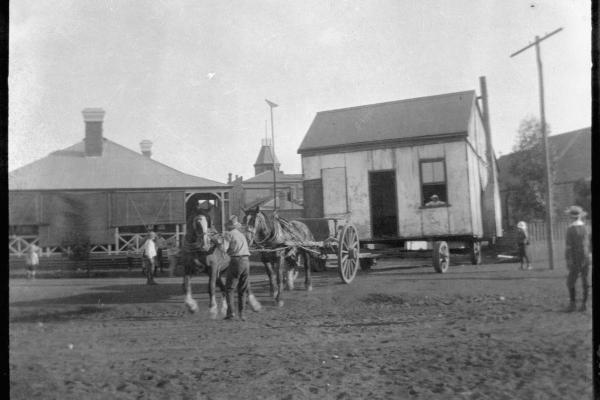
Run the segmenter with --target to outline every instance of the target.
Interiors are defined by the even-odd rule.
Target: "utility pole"
[[[274,136],[273,113],[273,108],[278,107],[278,105],[266,99],[265,100],[270,108],[271,125],[272,137],[272,141],[271,145],[273,162],[273,183],[274,201],[273,210],[275,214],[277,207],[277,202],[276,179],[276,170],[275,155]]]
[[[544,102],[544,93],[543,76],[540,45],[539,43],[564,29],[561,27],[541,38],[536,36],[534,42],[530,44],[510,55],[511,58],[535,45],[538,71],[539,86],[540,106],[541,128],[543,140],[543,148],[545,156],[546,176],[546,230],[549,264],[550,271],[554,269],[554,256],[552,237],[553,239],[553,202],[551,168],[546,126]]]

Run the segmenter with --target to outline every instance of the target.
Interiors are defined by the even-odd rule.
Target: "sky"
[[[226,183],[228,174],[252,177],[262,138],[271,136],[270,116],[266,98],[280,105],[274,110],[275,151],[285,173],[301,173],[301,156],[296,152],[316,113],[321,111],[454,92],[479,89],[479,76],[486,76],[494,150],[497,156],[511,152],[521,119],[539,115],[538,75],[534,47],[512,58],[511,54],[560,27],[564,30],[541,43],[545,91],[545,113],[552,135],[591,126],[591,3],[586,0],[452,0],[379,0],[359,1],[305,0],[301,1],[115,0],[22,0],[10,2],[9,43],[9,167],[11,171],[84,139],[83,108],[96,107],[105,109],[104,137],[139,152],[139,142],[147,138],[153,142],[153,158],[183,172]]]

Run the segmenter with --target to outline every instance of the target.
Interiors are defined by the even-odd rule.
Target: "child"
[[[128,271],[131,271],[133,267],[134,249],[134,248],[132,244],[128,244],[126,248],[126,252],[127,260]]]
[[[39,264],[39,256],[42,250],[38,246],[33,243],[31,243],[25,255],[25,261],[27,269],[27,279],[35,279],[36,269]]]
[[[167,241],[167,254],[169,262],[169,277],[173,277],[177,265],[178,259],[179,249],[177,245],[177,241],[175,235]]]
[[[520,221],[517,225],[517,236],[518,254],[520,262],[520,269],[523,270],[525,261],[526,261],[526,269],[531,270],[532,268],[530,264],[530,261],[527,250],[529,243],[527,231],[527,226],[524,221]]]

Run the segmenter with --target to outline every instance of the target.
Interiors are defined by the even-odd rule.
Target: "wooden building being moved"
[[[149,228],[162,231],[165,236],[176,236],[179,240],[185,232],[186,216],[195,209],[199,201],[214,204],[212,212],[215,226],[222,228],[229,211],[229,185],[183,173],[156,161],[151,158],[151,141],[141,141],[142,153],[131,150],[103,137],[103,120],[105,112],[101,109],[84,109],[83,113],[85,125],[85,139],[65,149],[53,152],[43,158],[9,173],[9,254],[21,256],[31,243],[37,243],[47,255],[63,251],[72,243],[84,239],[92,245],[92,253],[120,253],[132,244],[135,250],[141,245],[142,237]]]
[[[475,90],[318,112],[299,147],[304,177],[304,209],[306,218],[345,218],[356,227],[361,241],[405,243],[404,241],[441,240],[478,243],[485,238],[492,239],[501,235],[501,210],[497,179],[497,167],[485,114],[487,107],[485,96],[479,104]],[[482,77],[482,92],[485,93],[485,82]],[[438,196],[438,202],[432,201],[432,195]]]

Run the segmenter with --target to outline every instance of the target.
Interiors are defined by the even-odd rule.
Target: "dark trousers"
[[[157,250],[156,262],[157,260],[157,269],[159,269],[161,273],[162,271],[163,273],[163,249],[159,248]]]
[[[228,268],[226,280],[226,299],[228,308],[227,313],[228,317],[233,315],[233,295],[234,289],[237,289],[238,299],[238,310],[241,317],[243,313],[249,289],[249,275],[250,265],[248,256],[244,256],[240,257],[232,257]]]
[[[528,255],[527,246],[527,245],[523,243],[519,243],[518,248],[518,254],[520,261],[522,267],[525,262],[528,266],[530,264],[530,260]]]
[[[571,262],[567,262],[568,275],[567,276],[567,286],[569,291],[570,301],[575,302],[576,293],[575,288],[578,277],[581,276],[581,279],[583,295],[582,302],[586,303],[588,298],[589,284],[588,278],[589,272],[589,267],[587,262],[577,263]]]

